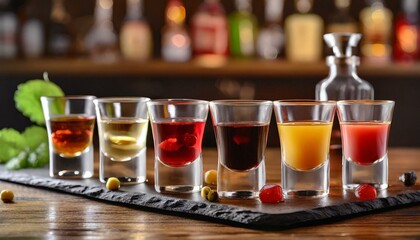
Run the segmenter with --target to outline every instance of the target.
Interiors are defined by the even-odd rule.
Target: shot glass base
[[[111,177],[115,177],[119,179],[122,185],[126,185],[142,183],[146,181],[146,147],[136,156],[127,161],[116,161],[111,158],[101,151],[100,156],[100,181],[104,183]]]
[[[52,177],[59,178],[73,178],[77,179],[82,178],[89,178],[93,176],[93,172],[89,171],[85,171],[81,172],[76,170],[63,170],[61,171],[60,171],[55,175]]]
[[[93,176],[94,172],[94,167],[93,146],[89,146],[81,155],[74,157],[63,157],[56,153],[50,151],[50,177],[59,178],[65,178],[78,179],[89,178]]]
[[[182,167],[173,167],[163,164],[160,159],[156,157],[155,162],[155,190],[160,193],[191,193],[200,191],[202,184],[203,169],[202,164],[202,159],[201,155],[196,159],[192,163]]]
[[[381,190],[388,188],[388,158],[387,153],[386,155],[374,163],[369,165],[361,165],[346,159],[343,155],[342,161],[343,171],[342,173],[343,189],[348,190],[353,190],[361,184],[369,184],[375,187],[376,189]]]
[[[264,185],[266,181],[265,176],[265,162],[266,161],[262,160],[258,167],[248,171],[234,171],[229,169],[219,162],[218,167],[217,191],[220,198],[241,199],[253,199],[259,197],[259,191]]]
[[[189,186],[176,185],[172,186],[165,186],[163,187],[155,186],[155,190],[158,192],[163,193],[191,193],[200,191],[201,187],[202,186]]]
[[[329,175],[330,169],[329,159],[327,159],[322,165],[312,170],[302,171],[291,168],[289,166],[282,162],[281,179],[281,183],[284,195],[288,198],[301,197],[323,197],[328,195],[329,191]]]
[[[322,190],[300,190],[296,191],[287,191],[283,193],[287,196],[285,197],[292,198],[307,197],[311,198],[311,197],[315,198],[327,196],[329,193],[329,191],[327,190],[322,191]]]

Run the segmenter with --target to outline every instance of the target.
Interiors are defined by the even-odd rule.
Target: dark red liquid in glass
[[[165,164],[172,167],[180,167],[188,165],[198,158],[201,153],[203,132],[204,132],[205,122],[193,121],[195,122],[167,122],[153,123],[153,127],[155,146],[155,150],[160,160]]]
[[[257,123],[248,123],[244,124],[227,124],[217,125],[215,128],[218,144],[218,146],[222,164],[231,170],[242,171],[250,170],[258,166],[263,159],[264,155],[264,151],[267,141],[268,130],[269,126]]]

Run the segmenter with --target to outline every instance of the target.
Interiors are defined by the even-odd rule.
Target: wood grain
[[[0,181],[0,189],[12,189],[15,193],[15,202],[11,204],[0,203],[0,236],[21,238],[25,237],[48,238],[57,239],[74,237],[92,239],[156,239],[161,238],[208,239],[249,238],[259,239],[264,238],[288,239],[293,238],[335,238],[339,237],[356,238],[410,238],[414,239],[420,237],[420,206],[416,206],[363,216],[328,224],[304,227],[281,231],[259,231],[225,225],[217,223],[178,217],[109,204],[75,196],[48,191]],[[411,170],[420,171],[420,149],[396,148],[390,150],[390,186],[396,188],[401,186],[397,179],[400,172]],[[267,153],[267,176],[268,182],[279,183],[279,159],[280,153],[278,149],[269,149]],[[332,187],[337,187],[340,183],[340,162],[334,159],[331,167]],[[213,148],[204,152],[205,170],[215,168],[216,158],[216,152]],[[406,190],[419,190],[419,182],[415,187]],[[282,207],[281,203],[278,207]]]
[[[152,60],[140,63],[136,62],[124,61],[124,60],[110,64],[100,64],[92,62],[86,59],[41,59],[34,61],[25,61],[19,60],[1,61],[0,68],[1,75],[11,75],[15,76],[30,75],[37,76],[41,73],[46,70],[52,75],[60,75],[76,77],[87,76],[95,77],[102,76],[117,76],[160,77],[164,77],[170,79],[175,79],[181,77],[198,77],[202,78],[209,77],[257,77],[263,80],[270,77],[316,77],[320,79],[328,75],[328,69],[323,61],[309,64],[294,63],[283,60],[273,61],[269,61],[256,59],[239,61],[240,60],[229,60],[226,62],[206,62],[195,60],[184,63],[171,63],[160,60]],[[364,63],[358,70],[359,75],[367,78],[388,77],[415,77],[420,75],[420,70],[419,63],[411,64],[404,64],[392,63],[383,65]]]

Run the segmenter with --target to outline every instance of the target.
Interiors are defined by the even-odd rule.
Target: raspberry
[[[262,189],[260,191],[259,197],[262,203],[278,203],[283,201],[283,196],[281,187],[279,185],[271,184],[266,184],[268,185],[264,185]]]
[[[197,141],[197,137],[193,134],[186,133],[184,136],[183,141],[185,146],[191,147],[195,145]]]
[[[406,172],[402,174],[399,178],[400,181],[404,183],[405,186],[411,186],[415,184],[417,179],[416,173],[413,171],[409,172]]]
[[[364,184],[360,185],[356,188],[355,193],[356,197],[363,201],[372,200],[376,199],[377,195],[376,189],[372,186],[368,184]]]

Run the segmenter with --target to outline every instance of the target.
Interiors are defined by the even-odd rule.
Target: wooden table
[[[358,238],[410,238],[415,239],[420,237],[420,205],[397,209],[380,213],[372,214],[322,225],[304,227],[278,231],[262,231],[230,226],[213,222],[197,220],[135,209],[92,200],[86,198],[34,188],[0,181],[0,189],[12,189],[15,194],[15,202],[11,204],[0,203],[0,237],[14,237],[18,238],[29,237],[58,239],[71,237],[91,239],[105,238],[110,239],[153,239],[170,238],[193,239],[236,239],[251,238],[255,239],[268,238],[282,239],[291,238],[335,238],[339,237]],[[398,177],[403,171],[414,170],[420,175],[420,149],[400,148],[392,148],[389,153],[390,165],[389,169],[390,185],[395,186],[399,184]],[[267,150],[267,182],[272,183],[279,183],[280,150],[276,148]],[[331,161],[331,186],[341,185],[341,163],[338,157],[334,157]],[[216,165],[217,154],[215,149],[206,149],[203,154],[205,161],[204,170],[214,169]],[[148,178],[153,178],[152,166],[149,165]],[[415,186],[409,189],[420,190],[420,180]],[[151,157],[153,153],[150,151],[147,156]]]

